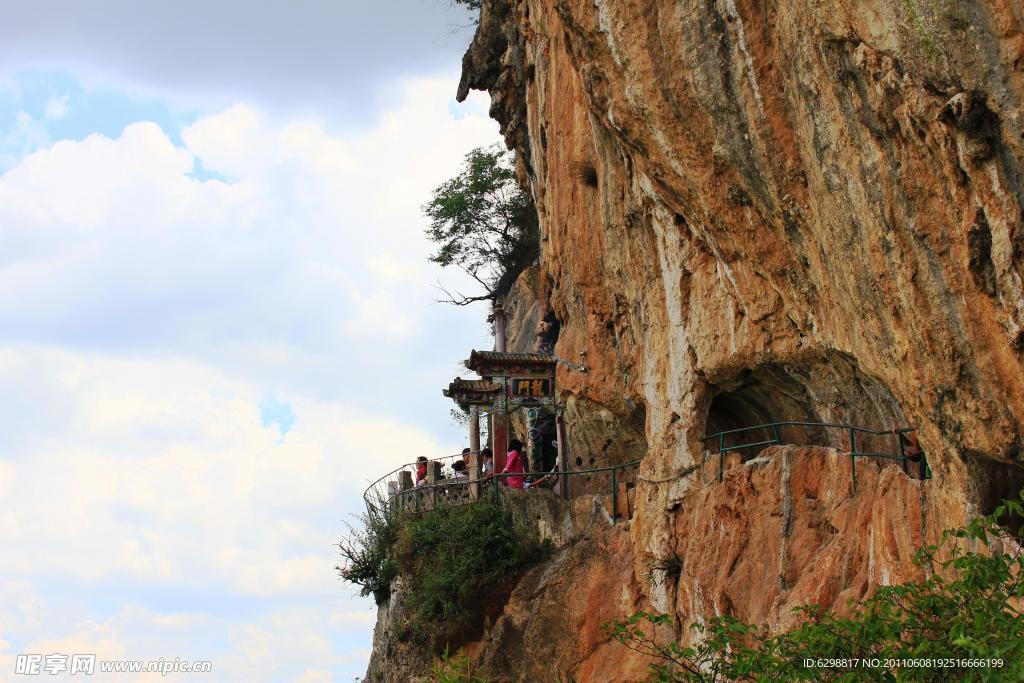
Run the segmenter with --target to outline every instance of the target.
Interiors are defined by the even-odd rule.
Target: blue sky
[[[336,578],[334,545],[369,479],[417,456],[458,452],[464,444],[440,393],[470,349],[489,346],[484,311],[439,305],[433,282],[469,285],[428,263],[420,208],[431,188],[457,171],[464,153],[499,137],[481,96],[459,106],[453,100],[461,52],[471,36],[465,15],[440,2],[364,3],[324,0],[284,3],[155,3],[53,1],[11,9],[0,31],[0,501],[0,680],[8,680],[17,653],[97,653],[101,659],[211,659],[213,675],[162,679],[228,682],[346,681],[365,672],[373,621],[373,607]]]

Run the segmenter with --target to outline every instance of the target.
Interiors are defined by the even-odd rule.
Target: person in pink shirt
[[[524,482],[524,466],[521,452],[523,445],[518,439],[512,439],[509,443],[509,450],[507,455],[506,464],[501,474],[519,475],[506,477],[509,488],[522,489]]]
[[[428,459],[424,456],[419,456],[417,459],[416,469],[415,486],[419,486],[426,483],[427,472],[428,468]]]

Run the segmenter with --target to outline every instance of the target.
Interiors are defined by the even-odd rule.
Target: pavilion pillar
[[[503,309],[500,304],[496,302],[494,306],[495,345],[495,351],[502,352],[506,352],[506,323]]]
[[[508,416],[506,410],[494,410],[491,414],[491,428],[492,448],[494,459],[494,473],[499,473],[504,469],[506,462],[508,443]]]
[[[479,412],[479,405],[471,405],[469,411],[469,438],[470,448],[473,453],[479,455],[480,449],[480,435]]]

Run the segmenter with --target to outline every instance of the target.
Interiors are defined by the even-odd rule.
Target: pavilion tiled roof
[[[502,387],[500,384],[484,380],[464,380],[460,378],[456,378],[443,393],[446,397],[451,397],[456,394],[472,392],[477,393],[494,393],[500,391]]]
[[[527,365],[553,365],[557,362],[552,355],[537,353],[526,353],[483,351],[472,350],[469,360],[465,363],[467,367],[472,369],[482,362],[492,364],[497,363]]]

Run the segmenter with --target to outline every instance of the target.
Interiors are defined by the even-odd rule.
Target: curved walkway
[[[481,477],[472,469],[469,476],[455,476],[453,462],[477,453],[459,453],[428,461],[428,481],[418,486],[414,483],[418,462],[407,463],[391,471],[369,485],[363,495],[369,514],[378,514],[399,505],[403,511],[418,512],[440,506],[452,506],[470,503],[488,496],[501,499],[501,479],[523,474],[498,474]],[[856,458],[876,458],[899,462],[904,472],[909,474],[908,462],[917,465],[919,479],[930,479],[932,474],[924,451],[908,454],[908,446],[912,446],[912,439],[905,436],[917,430],[909,427],[881,430],[840,423],[794,421],[782,421],[716,432],[704,437],[703,442],[716,440],[719,463],[718,481],[724,480],[724,456],[730,452],[784,444],[781,428],[841,429],[848,433],[852,491],[856,493]],[[613,511],[617,510],[617,498],[622,495],[623,482],[621,473],[640,464],[637,460],[619,465],[570,471],[565,473],[533,473],[537,480],[545,480],[543,485],[553,483],[560,476],[569,477],[608,474]],[[883,452],[857,449],[857,434],[895,438],[895,452]],[[764,429],[773,436],[769,439],[727,445],[728,438]]]
[[[418,485],[413,484],[417,463],[408,463],[397,468],[370,484],[363,496],[369,514],[382,514],[396,506],[404,512],[416,513],[439,507],[451,507],[470,503],[490,497],[499,502],[504,488],[501,480],[513,477],[534,477],[533,485],[550,489],[561,475],[570,478],[589,475],[607,475],[610,483],[611,517],[614,524],[619,508],[619,499],[627,485],[621,474],[627,470],[638,466],[641,461],[637,460],[617,465],[569,471],[565,473],[551,472],[495,474],[477,478],[477,473],[471,470],[469,476],[457,477],[452,474],[445,477],[445,464],[450,468],[452,462],[467,455],[462,453],[428,461],[428,482]],[[431,466],[435,472],[430,476]]]
[[[919,449],[917,453],[907,454],[907,447],[911,445],[911,440],[904,435],[917,431],[915,428],[906,427],[889,430],[880,430],[839,423],[792,421],[782,421],[718,432],[704,437],[703,443],[717,438],[718,444],[719,467],[718,480],[722,481],[724,474],[724,457],[726,453],[751,448],[782,444],[781,427],[795,427],[841,429],[848,433],[851,470],[852,491],[856,493],[856,457],[866,457],[892,460],[900,462],[904,472],[909,474],[907,462],[916,463],[919,467],[919,479],[931,479],[932,474],[924,451]],[[857,450],[857,434],[866,434],[876,436],[894,436],[896,441],[896,453]],[[772,434],[771,439],[739,444],[726,445],[727,437],[751,432],[764,429]]]

